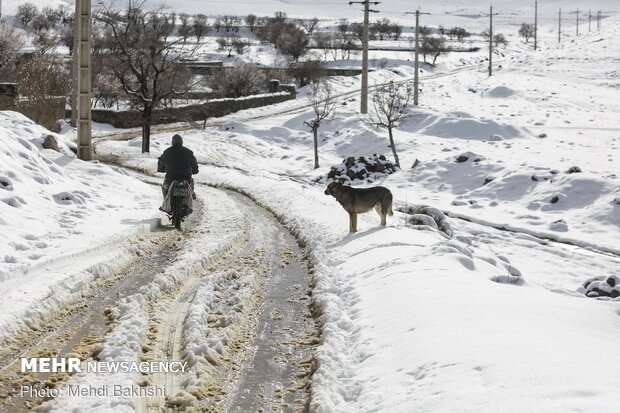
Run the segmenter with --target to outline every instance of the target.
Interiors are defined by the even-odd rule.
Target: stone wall
[[[230,98],[216,99],[200,104],[169,108],[156,109],[152,125],[189,121],[201,121],[206,118],[219,117],[241,110],[265,106],[295,99],[296,95],[294,86],[283,85],[279,86],[283,92],[246,97],[235,99]],[[141,126],[141,113],[137,111],[121,111],[102,109],[92,109],[92,120],[101,123],[108,123],[118,128],[128,128]]]

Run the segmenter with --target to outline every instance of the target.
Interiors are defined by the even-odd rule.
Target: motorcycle
[[[181,230],[181,224],[185,217],[192,213],[192,190],[189,181],[185,180],[174,180],[170,187],[170,194],[171,220],[175,228]]]

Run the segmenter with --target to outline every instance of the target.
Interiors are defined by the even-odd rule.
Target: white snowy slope
[[[85,288],[89,280],[104,274],[121,260],[133,255],[124,241],[139,232],[145,232],[158,223],[156,210],[159,193],[158,189],[131,178],[123,169],[97,163],[78,160],[70,148],[73,144],[63,136],[52,133],[16,112],[0,111],[0,289],[3,293],[0,303],[0,341],[26,323],[33,328],[40,321],[39,316],[59,309],[76,293]],[[58,141],[61,153],[43,148],[42,143],[47,135],[52,135]]]
[[[616,413],[620,400],[617,384],[620,302],[588,299],[578,290],[583,282],[594,276],[619,276],[620,215],[618,63],[620,28],[615,17],[603,33],[592,33],[556,47],[549,36],[538,53],[523,49],[520,58],[507,59],[490,79],[482,68],[424,82],[419,112],[395,132],[403,170],[376,182],[393,190],[396,207],[426,204],[475,221],[447,218],[455,232],[451,238],[427,226],[415,227],[406,223],[407,216],[397,212],[382,229],[374,212],[360,217],[358,234],[347,234],[347,215],[334,199],[323,194],[324,185],[313,182],[345,157],[384,154],[391,159],[385,131],[370,128],[356,112],[360,102],[352,98],[341,104],[333,121],[320,127],[320,170],[312,171],[311,135],[302,123],[311,117],[308,111],[246,123],[232,121],[220,128],[184,134],[185,141],[203,163],[198,181],[238,188],[278,214],[307,244],[314,260],[316,287],[312,296],[322,309],[323,336],[317,354],[318,369],[313,377],[312,406],[315,412],[597,412]],[[151,157],[137,157],[136,142],[109,142],[102,149],[126,157],[126,163],[155,170],[155,158],[170,139],[170,133],[154,137],[158,146]],[[517,232],[498,231],[491,226],[509,227]],[[463,153],[469,159],[460,163],[455,159]],[[582,172],[567,173],[575,165]],[[397,73],[411,73],[405,66]],[[416,158],[421,164],[410,169]]]

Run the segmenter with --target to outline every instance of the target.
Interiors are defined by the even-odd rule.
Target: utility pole
[[[91,139],[91,0],[77,0],[77,6],[75,15],[76,27],[76,36],[78,40],[78,48],[73,52],[77,54],[78,61],[77,82],[78,97],[77,106],[78,110],[77,131],[78,157],[83,160],[90,160],[92,156]]]
[[[576,36],[579,36],[579,9],[577,9],[576,16]]]
[[[357,4],[364,4],[364,15],[363,38],[362,74],[360,108],[360,113],[364,114],[368,114],[368,54],[369,32],[369,12],[378,12],[375,10],[370,10],[370,4],[376,5],[380,2],[371,2],[368,0],[362,1],[350,1],[348,5]]]
[[[561,14],[561,7],[559,10],[559,18],[558,23],[559,21],[558,30],[558,43],[562,42],[561,41],[561,19],[562,21]]]
[[[71,126],[75,127],[77,126],[78,110],[77,106],[78,96],[78,75],[79,65],[78,56],[79,42],[77,33],[78,31],[78,24],[76,18],[74,23],[73,38],[73,54],[71,74],[72,78],[72,85],[70,102],[71,110]],[[80,5],[80,0],[76,0],[75,9],[75,16],[77,16]]]
[[[538,18],[537,20],[538,12],[538,4],[537,0],[535,2],[535,20],[534,39],[534,49],[536,52],[537,48],[537,24]]]
[[[489,66],[488,68],[489,76],[492,76],[492,63],[493,41],[493,8],[494,7],[490,6],[490,17],[489,38]]]
[[[601,24],[600,25],[601,21],[601,13],[600,9],[597,13],[597,30],[600,30]]]
[[[591,30],[591,10],[589,10],[588,15],[588,32],[592,31]]]
[[[406,14],[415,14],[416,18],[415,46],[414,61],[414,71],[415,69],[414,78],[414,105],[418,106],[419,101],[418,97],[419,93],[419,33],[419,18],[421,14],[431,14],[429,13],[421,13],[418,9],[414,12],[406,12]]]
[[[419,77],[419,19],[420,13],[418,9],[415,13],[416,15],[416,20],[415,43],[415,54],[414,71],[415,69],[414,78],[414,105],[418,106],[419,99],[418,101]]]

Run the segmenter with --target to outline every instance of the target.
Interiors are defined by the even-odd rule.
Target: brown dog
[[[354,188],[343,185],[341,182],[337,181],[329,184],[324,194],[334,196],[337,200],[349,214],[350,220],[349,231],[352,233],[357,232],[357,214],[368,212],[374,208],[381,218],[381,225],[386,226],[386,215],[393,216],[392,205],[393,196],[389,189],[380,186],[368,188]]]

